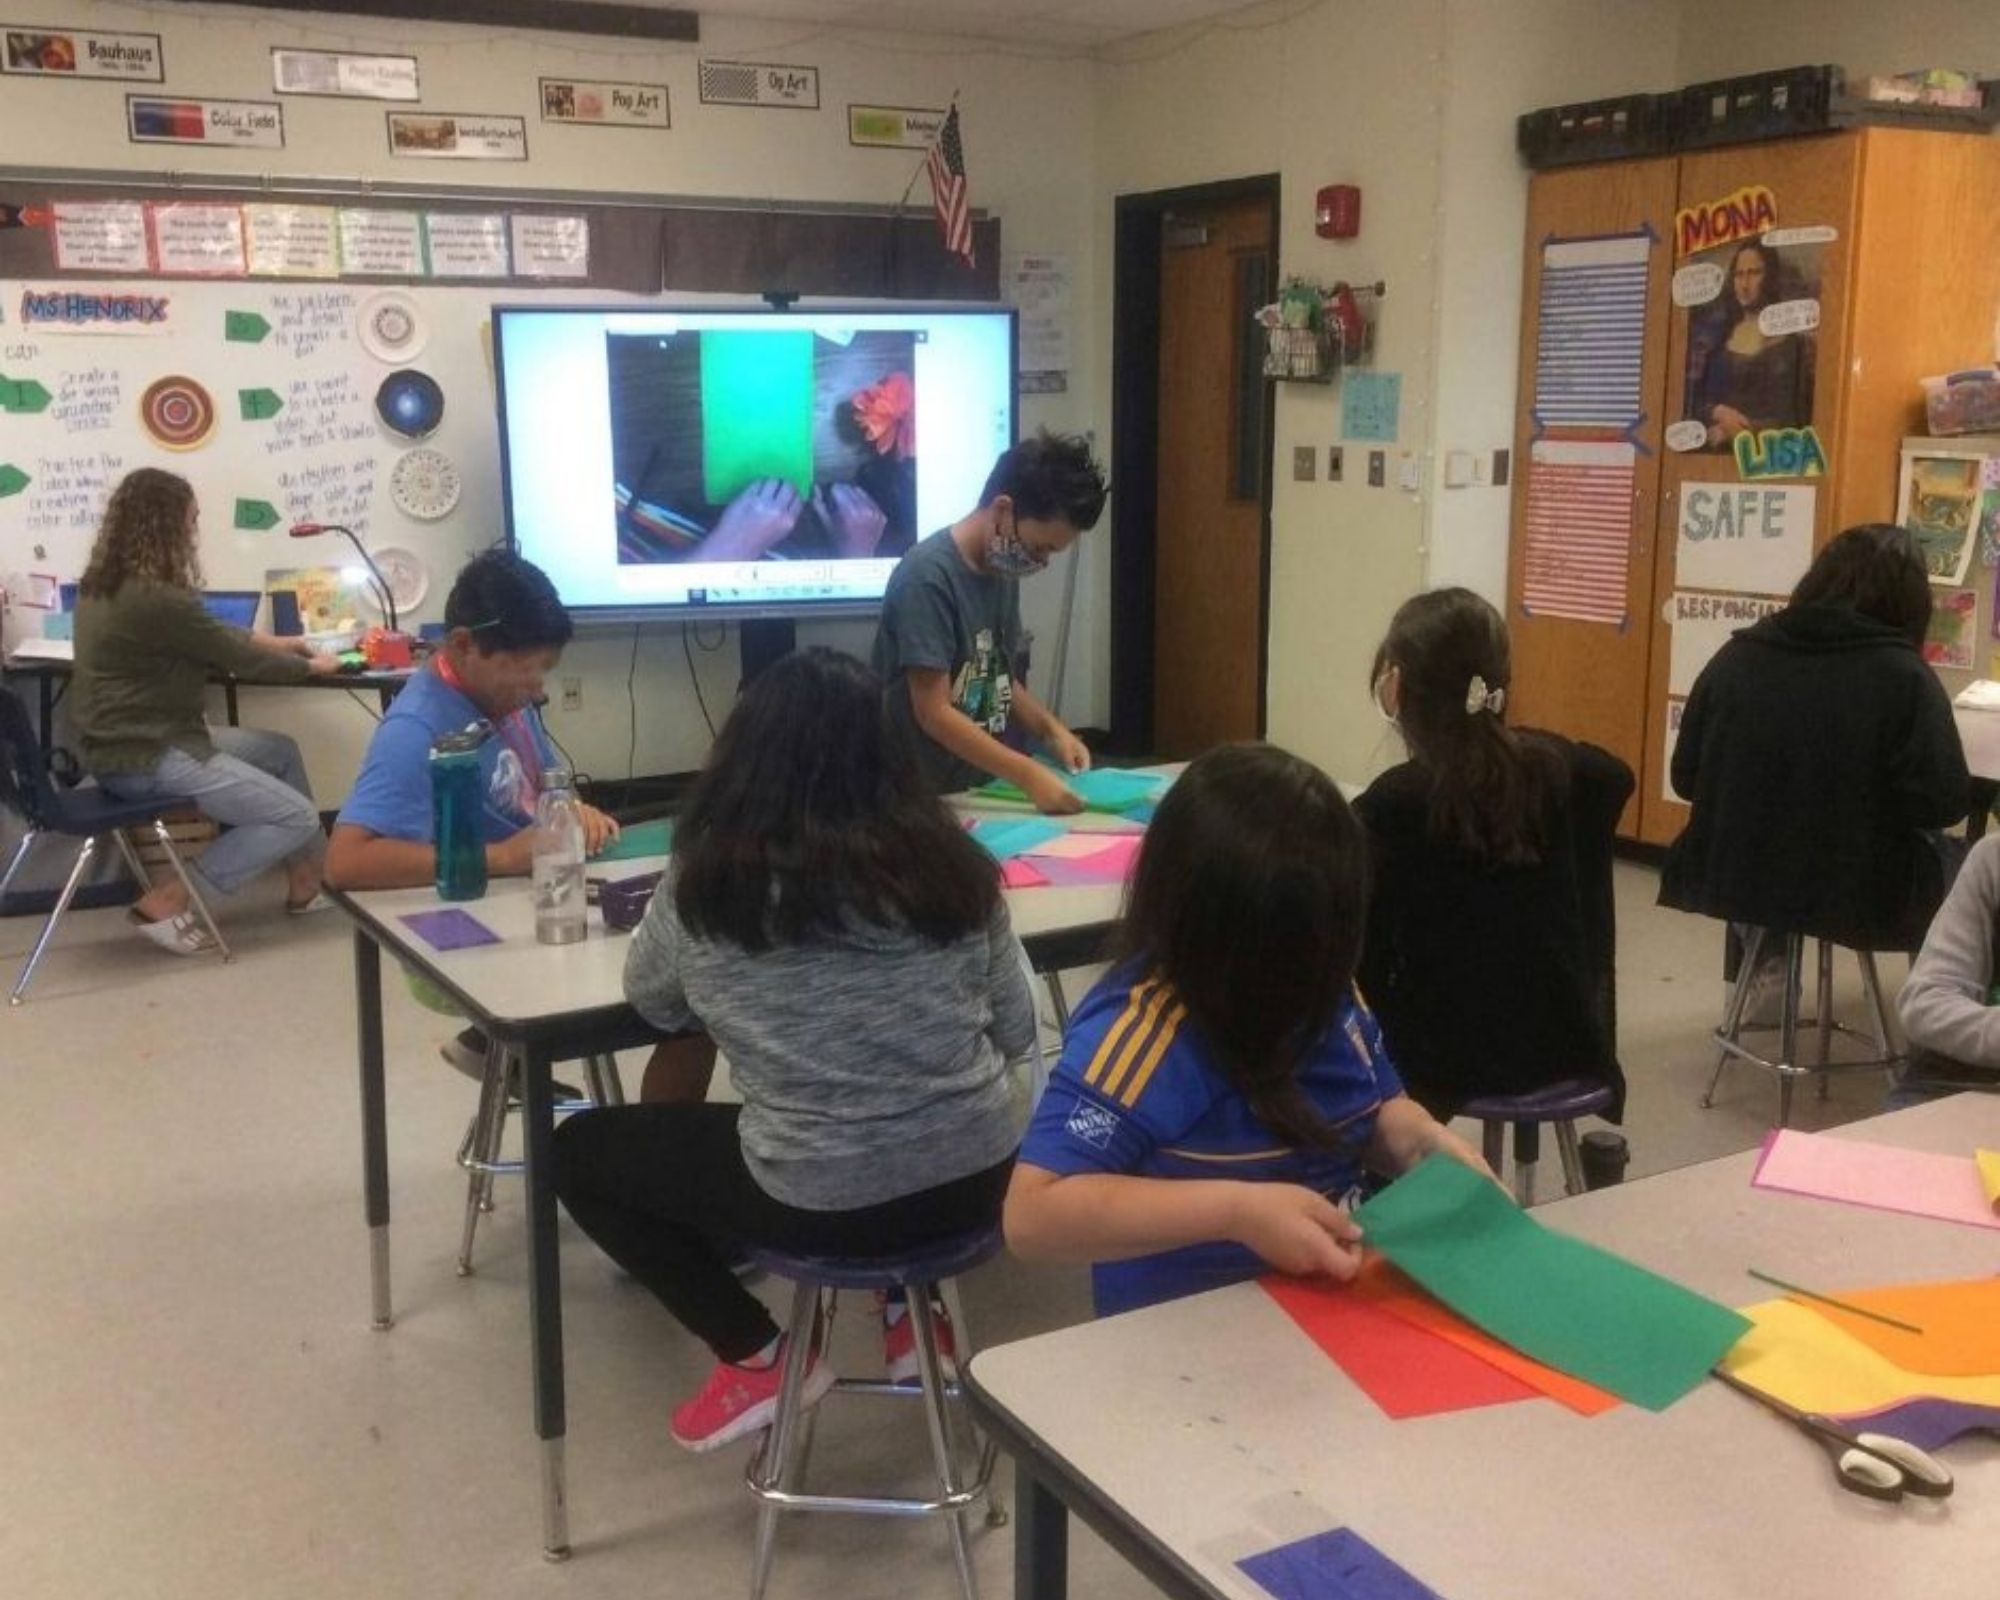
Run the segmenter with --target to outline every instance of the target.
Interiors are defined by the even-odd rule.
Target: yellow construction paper
[[[1912,1373],[1965,1377],[2000,1376],[2000,1277],[1960,1281],[1923,1283],[1861,1290],[1826,1289],[1835,1298],[1923,1329],[1916,1335],[1817,1301],[1806,1302],[1807,1308],[1830,1321],[1895,1364]]]
[[[1975,1158],[1984,1194],[1989,1204],[2000,1212],[2000,1151],[1980,1149],[1975,1152]]]
[[[2000,1407],[2000,1376],[1960,1377],[1911,1374],[1807,1307],[1789,1300],[1775,1300],[1740,1309],[1754,1324],[1718,1364],[1732,1376],[1802,1412],[1843,1415],[1875,1411],[1913,1398],[1932,1397]]]

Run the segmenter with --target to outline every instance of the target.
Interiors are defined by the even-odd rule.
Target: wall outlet
[[[1386,483],[1386,452],[1381,450],[1373,450],[1368,453],[1368,465],[1367,480],[1370,487],[1384,487]]]
[[[1299,482],[1309,482],[1314,480],[1316,471],[1316,451],[1310,446],[1294,447],[1293,458],[1293,480]]]
[[[1503,487],[1508,484],[1510,472],[1510,452],[1505,449],[1495,449],[1492,455],[1492,486]]]
[[[561,679],[561,707],[566,712],[575,712],[581,709],[582,701],[583,681],[581,677],[572,676]]]
[[[1327,482],[1342,482],[1344,477],[1344,452],[1342,446],[1332,446],[1328,448]]]

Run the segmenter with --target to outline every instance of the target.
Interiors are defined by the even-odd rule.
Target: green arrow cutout
[[[239,389],[239,402],[242,421],[266,420],[276,415],[283,407],[283,400],[270,388]]]
[[[48,406],[52,398],[50,391],[35,379],[9,380],[0,374],[0,411],[12,413],[39,413]]]
[[[12,463],[0,463],[0,499],[17,494],[31,482],[30,476]]]
[[[269,322],[259,313],[232,310],[225,312],[225,340],[235,342],[259,343],[263,341],[271,331]]]
[[[233,525],[239,530],[262,531],[277,525],[281,519],[279,512],[268,501],[238,497],[235,502]]]

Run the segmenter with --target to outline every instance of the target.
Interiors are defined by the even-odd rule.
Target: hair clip
[[[1464,709],[1468,715],[1475,715],[1483,711],[1488,711],[1498,716],[1504,708],[1506,692],[1504,686],[1489,690],[1484,677],[1475,673],[1469,682]]]

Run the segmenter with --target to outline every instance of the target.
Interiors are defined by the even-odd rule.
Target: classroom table
[[[1953,702],[1953,713],[1971,780],[1971,806],[1967,825],[1968,837],[1976,839],[1983,835],[1993,806],[2000,797],[2000,710],[1966,706]]]
[[[207,681],[223,690],[227,725],[239,726],[239,689],[244,688],[280,690],[374,690],[383,712],[406,685],[416,668],[405,668],[341,673],[276,683],[238,677],[227,673],[211,673]],[[74,661],[33,657],[6,659],[0,667],[8,677],[32,678],[37,682],[40,744],[45,762],[53,753],[54,712],[63,692],[56,685],[67,682],[74,674]]]
[[[437,952],[398,918],[441,905],[433,888],[329,893],[353,923],[365,1210],[370,1239],[373,1324],[384,1331],[393,1325],[389,1247],[390,1216],[381,985],[382,954],[422,975],[449,994],[470,1021],[518,1054],[524,1065],[521,1116],[529,1257],[534,1426],[540,1445],[544,1553],[561,1560],[570,1550],[564,1452],[566,1425],[555,1195],[549,1177],[553,1128],[551,1070],[553,1062],[653,1044],[659,1037],[625,1001],[622,980],[627,935],[608,931],[593,908],[586,940],[557,948],[535,942],[530,887],[524,878],[495,881],[485,897],[464,907],[501,939],[499,944]],[[1123,893],[1115,885],[1029,888],[1005,893],[1014,927],[1038,971],[1096,960]],[[664,867],[664,857],[623,861],[591,875],[621,879]]]
[[[1234,1562],[1334,1527],[1350,1527],[1447,1600],[1672,1600],[1780,1595],[1879,1600],[1989,1600],[2000,1574],[2000,1443],[1976,1436],[1944,1448],[1959,1487],[1950,1500],[1883,1505],[1840,1489],[1823,1447],[1748,1397],[1712,1381],[1657,1415],[1628,1404],[1589,1420],[1542,1399],[1398,1422],[1387,1419],[1256,1285],[1245,1284],[977,1352],[967,1365],[974,1411],[1016,1461],[1016,1600],[1059,1600],[1066,1592],[1067,1513],[1077,1514],[1169,1596],[1270,1600]],[[1753,1189],[1754,1151],[1538,1207],[1538,1220],[1621,1253],[1727,1304],[1748,1305],[1779,1294],[1745,1275],[1747,1265],[1829,1292],[1875,1284],[1986,1275],[2000,1268],[2000,1232]],[[2000,1101],[1960,1096],[1843,1127],[1836,1136],[1940,1152],[2000,1146]]]

